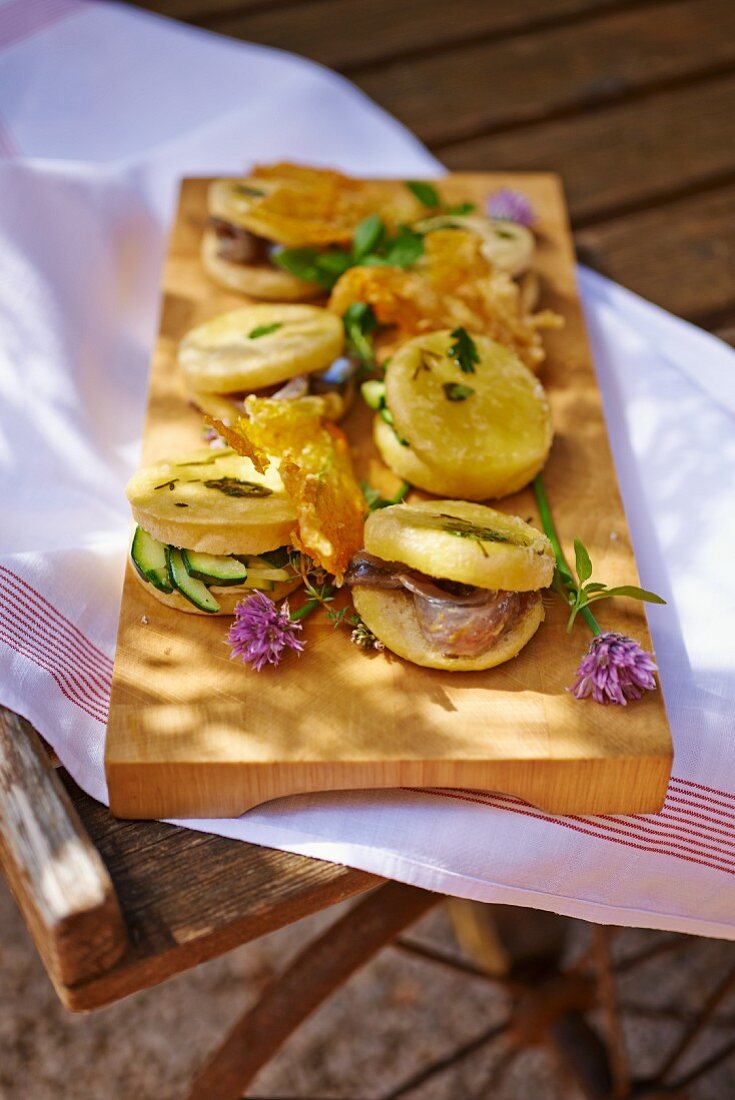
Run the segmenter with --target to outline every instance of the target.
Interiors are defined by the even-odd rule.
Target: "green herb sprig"
[[[458,327],[450,333],[455,343],[449,345],[447,354],[463,373],[475,373],[475,367],[480,361],[480,356],[476,344],[464,327]]]
[[[655,593],[633,585],[610,587],[603,583],[591,581],[592,564],[589,552],[580,539],[574,538],[575,560],[575,572],[571,569],[562,550],[541,476],[537,475],[533,482],[533,486],[544,531],[551,543],[555,556],[556,566],[552,587],[570,608],[570,612],[567,624],[567,632],[571,633],[578,614],[583,616],[594,636],[602,634],[602,629],[590,608],[593,603],[618,596],[627,597],[646,602],[663,605],[667,602]]]
[[[343,273],[353,266],[395,266],[403,268],[409,267],[420,257],[424,250],[423,235],[406,226],[400,227],[395,236],[389,237],[385,226],[379,215],[373,213],[361,221],[355,230],[351,249],[332,247],[322,251],[312,248],[279,248],[273,251],[271,258],[275,264],[298,278],[331,289]]]
[[[409,483],[404,481],[392,498],[383,498],[379,491],[364,481],[360,481],[360,486],[366,501],[368,508],[371,513],[378,510],[400,503],[404,500],[411,487]]]
[[[461,383],[451,382],[447,382],[442,385],[446,398],[452,402],[460,402],[475,394],[476,391],[471,387]]]
[[[283,322],[272,322],[274,323],[265,324],[257,326],[251,330],[248,334],[249,339],[257,339],[272,333],[283,327]]]

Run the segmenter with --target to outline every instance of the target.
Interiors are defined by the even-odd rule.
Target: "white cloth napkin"
[[[359,174],[416,176],[440,169],[414,138],[343,79],[305,60],[267,49],[235,43],[126,8],[77,0],[8,0],[0,5],[0,449],[3,518],[0,524],[0,700],[34,722],[84,789],[104,800],[103,740],[129,518],[122,487],[137,462],[163,247],[178,176],[240,171],[252,161],[283,157],[335,165]],[[588,271],[580,271],[582,292],[621,485],[643,580],[670,601],[649,613],[677,755],[665,810],[656,816],[552,818],[512,798],[450,791],[322,794],[279,801],[234,820],[189,822],[187,826],[348,864],[448,894],[545,908],[591,920],[735,938],[735,664],[731,622],[735,619],[735,571],[729,566],[735,538],[735,356],[723,344]]]

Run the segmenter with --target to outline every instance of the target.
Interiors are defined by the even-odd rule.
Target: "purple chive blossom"
[[[595,702],[603,704],[613,703],[625,706],[629,700],[638,700],[646,690],[656,690],[654,673],[658,670],[651,654],[647,652],[634,640],[621,634],[613,632],[604,632],[593,639],[579,666],[575,682],[569,690],[579,700],[592,696]]]
[[[278,665],[287,647],[301,653],[305,644],[295,636],[302,630],[301,623],[293,621],[290,617],[288,601],[284,601],[280,608],[262,592],[258,591],[238,603],[235,608],[235,618],[228,635],[232,658],[240,657],[244,663],[251,663],[257,672],[266,664]]]
[[[492,218],[513,221],[525,226],[531,226],[535,220],[535,211],[529,199],[519,191],[508,188],[503,188],[489,195],[486,199],[486,213]]]

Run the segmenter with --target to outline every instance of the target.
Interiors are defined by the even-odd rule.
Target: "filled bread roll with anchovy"
[[[368,628],[392,652],[419,665],[451,672],[489,669],[515,657],[531,639],[545,616],[540,592],[550,584],[554,573],[554,553],[546,536],[520,519],[471,502],[443,500],[390,506],[370,514],[365,525],[365,549],[353,558],[345,580],[351,586],[354,607]]]
[[[220,179],[211,183],[208,194],[209,223],[202,237],[201,256],[203,267],[212,280],[224,288],[252,297],[269,301],[295,302],[310,299],[324,294],[325,286],[301,279],[282,269],[272,262],[271,255],[280,243],[251,229],[251,223],[258,228],[257,221],[253,222],[253,200],[261,196],[270,186],[267,182],[243,179]]]
[[[249,393],[256,392],[285,400],[315,394],[324,397],[326,418],[338,420],[349,408],[354,390],[352,379],[357,364],[342,354],[344,338],[341,320],[328,310],[306,305],[280,304],[260,304],[240,308],[215,317],[191,330],[179,344],[178,362],[186,379],[191,401],[205,414],[230,422],[244,414],[244,399]]]
[[[554,436],[549,405],[543,386],[509,349],[485,336],[464,333],[463,340],[471,344],[471,354],[457,357],[457,336],[446,330],[414,338],[399,348],[386,369],[383,391],[374,382],[369,402],[377,409],[373,438],[384,461],[398,476],[435,495],[480,501],[510,495],[525,486],[544,466]]]
[[[282,599],[301,584],[301,576],[292,565],[291,537],[296,525],[296,514],[284,488],[274,459],[261,475],[249,460],[228,449],[206,449],[141,468],[130,480],[125,490],[137,525],[129,554],[137,576],[154,597],[167,605],[189,613],[231,615],[237,603],[257,588],[276,600]]]

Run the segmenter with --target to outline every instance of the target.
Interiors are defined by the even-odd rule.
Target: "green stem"
[[[312,599],[307,601],[299,608],[290,614],[290,619],[293,621],[298,621],[306,617],[314,611],[321,603],[321,601]]]
[[[328,585],[323,587],[321,592],[308,598],[300,608],[290,614],[291,621],[298,621],[306,617],[320,606],[326,606],[335,591],[334,587]],[[312,587],[313,592],[317,591]]]
[[[577,591],[574,585],[570,583],[573,576],[562,549],[541,475],[534,477],[533,486],[543,529],[552,546],[555,557],[559,582],[567,596],[576,597]],[[593,635],[597,636],[602,633],[602,629],[589,607],[585,606],[578,610],[587,623]]]

